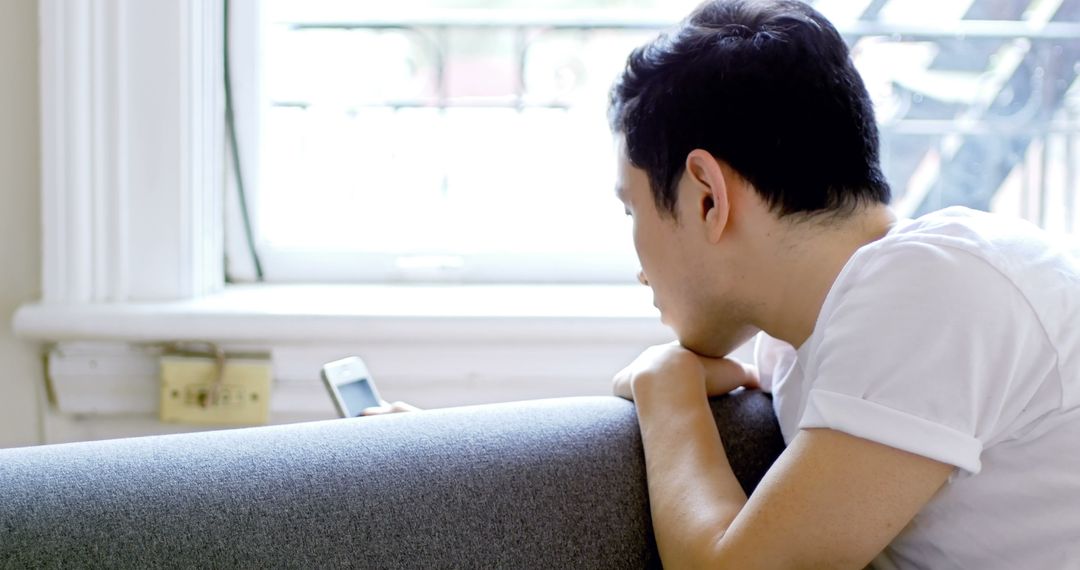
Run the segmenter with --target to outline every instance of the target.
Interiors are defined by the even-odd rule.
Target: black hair
[[[693,149],[704,149],[739,173],[781,218],[792,214],[845,213],[864,203],[889,203],[890,190],[879,165],[878,133],[870,98],[849,56],[846,44],[831,23],[809,5],[797,0],[709,0],[674,29],[633,51],[611,92],[609,115],[612,131],[625,137],[628,161],[647,172],[658,209],[674,216],[678,181],[685,168],[686,157]]]

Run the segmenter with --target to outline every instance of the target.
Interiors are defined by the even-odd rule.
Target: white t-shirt
[[[910,568],[953,569],[1080,568],[1080,261],[1032,225],[959,208],[950,208],[913,220],[900,221],[887,236],[858,250],[841,271],[826,298],[811,336],[799,349],[761,334],[755,350],[764,388],[770,391],[785,441],[790,443],[800,428],[826,427],[957,466],[947,483],[871,565],[879,569]]]

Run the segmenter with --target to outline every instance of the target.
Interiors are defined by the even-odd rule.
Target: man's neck
[[[845,265],[858,249],[885,236],[896,222],[896,216],[884,205],[863,208],[844,220],[823,223],[803,222],[789,225],[785,237],[777,242],[776,264],[770,264],[774,274],[770,279],[777,285],[766,292],[773,298],[766,299],[762,306],[766,310],[759,327],[771,336],[785,341],[798,349],[814,331],[817,319],[828,293]]]

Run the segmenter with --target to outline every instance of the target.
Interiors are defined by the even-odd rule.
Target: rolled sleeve
[[[977,438],[946,426],[878,403],[844,394],[814,388],[810,393],[804,414],[798,428],[828,428],[932,459],[961,468],[973,475],[981,470],[981,454],[984,446]]]

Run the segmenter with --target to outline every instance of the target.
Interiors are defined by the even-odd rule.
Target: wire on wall
[[[225,114],[226,128],[228,133],[241,213],[243,218],[246,240],[255,270],[257,282],[265,281],[262,265],[255,244],[242,174],[240,155],[235,118],[231,85],[230,48],[230,0],[223,0],[224,18],[223,30],[224,38],[223,45]]]

